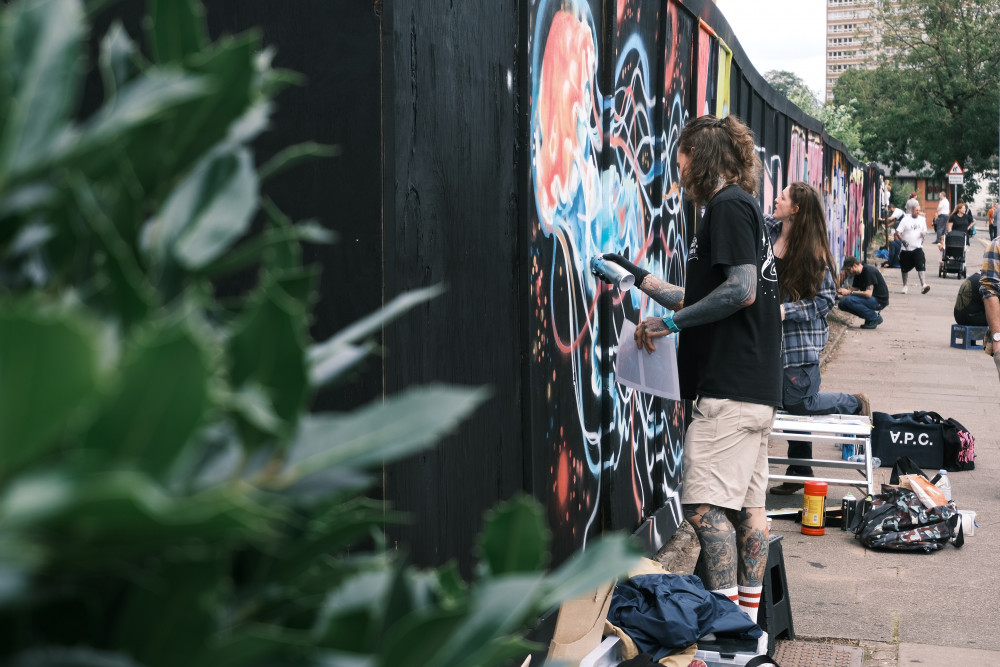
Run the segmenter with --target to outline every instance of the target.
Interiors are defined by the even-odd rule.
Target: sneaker
[[[871,330],[876,328],[880,324],[884,321],[881,315],[877,314],[876,319],[866,321],[866,322],[858,328]]]
[[[908,287],[904,285],[902,288],[900,293],[903,294],[907,294],[908,292]]]
[[[925,294],[929,292],[931,288],[930,284],[925,284],[922,289],[920,293]]]
[[[786,496],[791,495],[804,489],[804,483],[787,482],[787,481],[770,488],[770,493],[775,495]]]
[[[854,394],[854,397],[857,398],[860,404],[858,411],[856,414],[860,416],[865,416],[871,419],[872,417],[872,413],[869,400],[865,394],[858,393],[860,394]]]

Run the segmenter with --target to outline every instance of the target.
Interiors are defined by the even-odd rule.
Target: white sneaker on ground
[[[908,287],[904,285],[901,290],[900,293],[903,294],[907,294],[908,292]]]

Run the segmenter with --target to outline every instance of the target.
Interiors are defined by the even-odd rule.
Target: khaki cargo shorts
[[[683,455],[683,481],[681,501],[684,505],[708,504],[735,510],[765,506],[768,475],[767,444],[776,411],[773,406],[723,399],[698,397],[693,404],[692,420],[686,433]]]

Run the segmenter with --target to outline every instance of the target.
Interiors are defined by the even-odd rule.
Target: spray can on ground
[[[805,481],[804,486],[804,494],[801,533],[808,535],[825,535],[825,502],[827,491],[827,483],[818,481]]]
[[[846,531],[855,517],[857,506],[857,500],[849,490],[842,499],[841,516],[841,530]]]

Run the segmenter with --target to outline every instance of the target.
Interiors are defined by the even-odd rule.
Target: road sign
[[[956,160],[951,168],[948,173],[949,176],[959,175],[963,175],[964,172]]]
[[[948,180],[949,184],[954,185],[964,185],[964,174],[955,174],[949,173]]]

